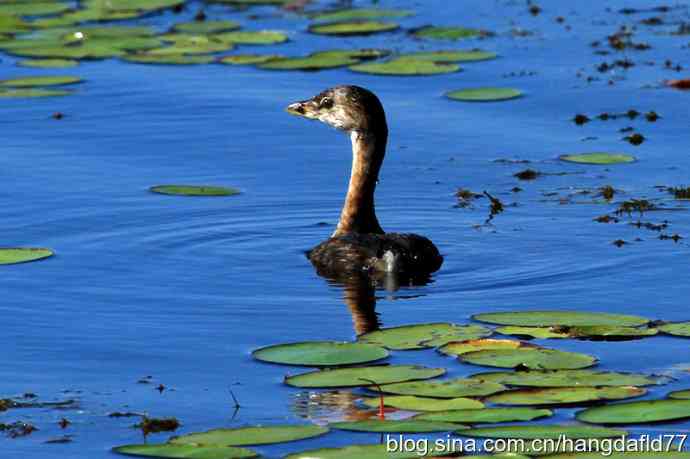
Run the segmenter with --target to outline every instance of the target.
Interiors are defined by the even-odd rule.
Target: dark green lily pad
[[[202,65],[211,63],[215,60],[211,56],[197,55],[153,55],[145,53],[140,53],[136,54],[129,54],[122,57],[121,59],[128,62],[143,64],[166,65]]]
[[[366,344],[359,343],[324,341],[315,341],[286,344],[264,347],[253,352],[252,356],[258,360],[267,362],[291,365],[312,366],[324,366],[347,365],[370,362],[386,358],[390,354],[383,348]]]
[[[577,419],[584,422],[600,424],[635,424],[676,420],[690,418],[690,400],[649,400],[608,405],[600,407],[590,408],[577,413]]]
[[[513,99],[521,97],[523,93],[517,89],[509,88],[484,87],[482,88],[475,88],[451,91],[445,94],[448,98],[455,100],[473,102],[479,102],[502,101]]]
[[[185,0],[83,0],[82,3],[87,8],[99,8],[104,10],[117,11],[129,11],[150,12],[174,7],[174,6],[183,4]]]
[[[39,68],[69,68],[77,66],[79,63],[78,61],[69,59],[31,59],[29,60],[23,60],[18,62],[17,65],[24,67]]]
[[[450,51],[427,51],[401,55],[401,57],[423,60],[429,60],[435,62],[472,62],[489,60],[497,58],[497,54],[478,50],[454,50]]]
[[[569,327],[565,326],[545,327],[520,327],[509,326],[505,327],[500,327],[495,330],[499,333],[521,337],[526,337],[542,339],[565,339],[570,338],[574,339],[618,341],[644,338],[658,334],[658,330],[654,328],[645,328],[614,326],[587,326]]]
[[[197,196],[230,196],[240,194],[239,190],[232,188],[212,186],[171,185],[158,185],[150,188],[150,191],[156,193],[170,195]]]
[[[37,16],[57,14],[66,11],[70,9],[70,5],[62,2],[38,1],[10,1],[0,3],[0,15],[31,16]]]
[[[473,325],[458,325],[450,323],[428,323],[387,328],[361,335],[357,340],[361,342],[380,345],[392,350],[402,350],[421,349],[441,346],[452,341],[456,341],[481,338],[491,335],[491,330],[485,327]]]
[[[458,410],[452,411],[427,413],[416,415],[413,419],[433,421],[467,423],[471,424],[494,423],[529,421],[552,416],[553,412],[547,409],[525,408],[486,408],[477,410]]]
[[[282,443],[320,436],[328,432],[329,428],[310,424],[308,425],[274,425],[225,429],[216,429],[205,432],[189,434],[171,438],[170,443],[175,444],[214,446],[240,446]]]
[[[184,55],[209,54],[233,49],[234,45],[226,41],[220,40],[213,35],[209,36],[203,35],[195,35],[179,33],[162,35],[163,40],[171,44],[168,46],[150,49],[145,52],[149,55]]]
[[[464,427],[457,424],[442,422],[437,422],[418,420],[363,420],[365,421],[340,422],[329,424],[329,427],[340,430],[367,432],[411,433],[450,432]]]
[[[598,326],[602,325],[623,326],[638,326],[647,324],[650,320],[636,316],[595,312],[565,311],[516,311],[514,312],[506,312],[479,314],[473,316],[472,318],[478,321],[500,325],[508,325],[537,327],[560,326]]]
[[[675,399],[690,400],[690,389],[686,390],[675,391],[668,394],[668,398]]]
[[[531,371],[509,372],[491,372],[472,375],[469,379],[477,379],[484,382],[493,382],[512,386],[535,387],[568,387],[581,385],[586,386],[639,386],[662,385],[668,383],[670,379],[666,377],[640,374],[586,370],[557,370],[555,371]]]
[[[518,337],[542,339],[566,339],[571,337],[566,332],[562,331],[562,327],[533,327],[511,326],[503,326],[495,329],[496,332],[505,335],[509,335]]]
[[[460,70],[460,66],[451,62],[437,62],[424,59],[405,57],[401,57],[383,62],[376,62],[353,65],[348,68],[353,71],[362,73],[382,75],[401,76],[417,76],[443,74],[456,72]]]
[[[675,336],[690,337],[690,322],[681,322],[677,323],[669,323],[661,325],[657,328],[663,333]]]
[[[476,428],[464,430],[459,432],[462,436],[485,438],[504,438],[527,439],[555,439],[562,436],[573,439],[584,438],[608,438],[626,436],[627,432],[622,430],[583,425],[545,425],[518,425]]]
[[[490,396],[487,401],[500,405],[541,405],[574,404],[605,400],[620,400],[642,396],[648,391],[644,389],[632,386],[614,386],[594,387],[579,386],[570,387],[527,389],[520,389],[508,391]]]
[[[690,459],[690,452],[678,452],[674,451],[666,452],[653,451],[649,452],[615,452],[605,455],[606,459]],[[601,459],[604,457],[601,452],[591,452],[587,453],[570,453],[550,455],[547,457],[550,459]]]
[[[538,348],[520,348],[516,349],[504,349],[476,351],[461,355],[459,359],[464,362],[479,365],[504,368],[551,369],[577,369],[589,367],[598,363],[595,357],[585,354]]]
[[[288,37],[283,32],[264,30],[262,31],[239,31],[227,32],[214,35],[214,38],[230,43],[240,45],[269,45],[282,43],[288,41]]]
[[[33,77],[27,77],[4,80],[0,81],[0,87],[7,88],[29,88],[51,86],[58,86],[78,83],[84,81],[78,77],[68,76],[35,76]]]
[[[26,32],[31,30],[31,25],[29,22],[25,21],[17,16],[6,14],[0,14],[0,33],[6,33],[10,34]]]
[[[217,446],[170,444],[140,444],[138,445],[127,445],[114,448],[114,452],[125,455],[151,457],[159,458],[219,459],[241,459],[258,457],[258,454],[248,449],[233,447]]]
[[[103,8],[93,7],[82,8],[84,9],[73,10],[69,10],[58,16],[42,18],[32,21],[32,25],[38,28],[50,28],[71,26],[85,22],[96,21],[102,22],[114,20],[119,20],[136,18],[146,13],[139,11],[134,11],[130,10],[124,11],[117,11]]]
[[[492,339],[478,339],[474,340],[456,341],[447,344],[439,348],[438,351],[444,354],[457,356],[460,355],[481,350],[494,349],[515,349],[523,347],[536,347],[533,345],[514,340]]]
[[[386,393],[402,395],[410,395],[439,398],[449,398],[485,396],[505,390],[506,386],[498,383],[469,379],[449,379],[451,380],[431,381],[417,381],[383,385],[381,389]]]
[[[289,57],[271,60],[258,66],[263,69],[276,70],[317,70],[334,68],[346,66],[357,63],[366,59],[373,59],[387,55],[389,51],[377,49],[356,49],[352,50],[331,50],[314,53],[306,57]]]
[[[415,450],[409,451],[388,451],[387,445],[383,444],[372,444],[370,445],[353,445],[340,448],[324,448],[295,453],[288,455],[283,459],[383,459],[409,459],[418,458],[421,456],[420,452]],[[447,451],[440,451],[436,453],[430,451],[429,456],[438,456],[447,454]]]
[[[0,89],[0,98],[33,98],[56,97],[65,96],[73,94],[72,91],[52,89],[30,88],[25,89],[10,89],[6,90]]]
[[[468,38],[478,37],[482,33],[480,30],[460,27],[441,27],[427,26],[413,31],[413,36],[424,39],[453,40],[453,41]]]
[[[636,161],[635,156],[617,153],[588,153],[584,154],[571,154],[559,156],[559,159],[564,161],[584,164],[609,165],[623,163],[631,163]]]
[[[410,411],[439,411],[462,410],[479,409],[484,408],[484,404],[477,400],[462,397],[458,398],[444,399],[421,397],[405,395],[384,396],[384,405],[401,410]],[[380,398],[366,398],[361,401],[367,406],[374,408],[379,407],[380,402]]]
[[[412,365],[392,365],[388,366],[378,366],[324,370],[285,377],[285,384],[296,387],[313,388],[346,387],[368,386],[373,381],[378,384],[385,384],[397,382],[430,379],[444,374],[446,369],[438,368],[430,368]]]
[[[320,12],[310,16],[311,20],[323,22],[338,22],[375,19],[387,17],[392,17],[396,18],[407,17],[414,14],[411,10],[393,9],[365,8],[349,8],[347,9],[342,9]]]
[[[174,25],[173,30],[177,32],[191,34],[210,34],[228,31],[235,30],[240,28],[240,24],[234,21],[226,20],[221,20],[217,21],[196,21],[180,23]]]
[[[222,64],[231,65],[251,65],[262,64],[271,61],[284,58],[279,55],[268,55],[246,54],[241,55],[232,55],[224,56],[217,61]]]
[[[388,32],[398,29],[399,25],[395,23],[376,21],[347,21],[313,25],[308,28],[308,31],[315,34],[340,36],[367,35],[384,32]]]
[[[29,262],[44,259],[50,257],[55,254],[52,250],[45,248],[0,248],[0,265],[15,264]],[[0,97],[2,97],[2,93],[0,91]]]

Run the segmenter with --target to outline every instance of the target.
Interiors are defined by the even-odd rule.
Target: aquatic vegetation
[[[384,396],[384,405],[390,407],[407,411],[422,411],[426,412],[441,411],[479,409],[484,408],[484,404],[480,401],[464,397],[445,399],[440,399],[407,395]],[[379,407],[380,398],[367,398],[362,400],[362,403],[368,407],[375,408]]]
[[[215,34],[212,36],[218,40],[237,45],[269,45],[283,43],[288,41],[288,36],[280,31],[264,30],[258,31],[234,31]]]
[[[674,399],[689,400],[690,400],[690,390],[682,390],[678,391],[675,391],[668,394],[668,398]]]
[[[452,62],[442,61],[437,62],[426,59],[421,59],[406,57],[399,57],[383,62],[377,62],[353,65],[348,68],[356,72],[383,75],[398,75],[402,76],[423,75],[432,75],[450,73],[456,72],[460,70],[460,66]]]
[[[172,28],[174,32],[198,35],[210,34],[235,30],[240,28],[240,24],[234,21],[228,20],[220,20],[218,21],[198,21],[179,23],[175,24]]]
[[[328,22],[339,22],[359,20],[368,20],[388,17],[397,18],[407,17],[414,14],[411,10],[397,9],[363,8],[349,8],[345,9],[339,9],[327,11],[321,11],[309,16],[313,21]]]
[[[373,382],[380,385],[408,381],[430,379],[445,374],[446,370],[442,368],[433,368],[411,365],[391,365],[387,366],[377,366],[350,368],[343,368],[331,370],[323,370],[305,373],[286,377],[284,383],[290,386],[308,388],[350,387],[369,386]]]
[[[587,153],[583,154],[568,154],[559,156],[559,159],[563,161],[584,164],[588,164],[607,165],[623,163],[631,163],[636,161],[635,157],[629,155],[617,153]]]
[[[377,33],[394,31],[400,27],[397,23],[374,21],[349,21],[347,22],[339,22],[311,25],[308,29],[308,31],[315,34],[340,36],[367,35]]]
[[[383,457],[391,459],[411,459],[419,457],[419,452],[415,450],[413,451],[397,451],[389,452],[386,444],[371,444],[369,445],[353,445],[340,448],[324,448],[305,451],[288,455],[283,459],[312,459],[316,458],[323,459],[379,459]],[[430,451],[431,456],[440,456],[446,454],[448,451],[440,451],[436,453]]]
[[[647,392],[645,389],[632,386],[620,386],[596,387],[577,386],[573,387],[516,389],[489,396],[486,400],[491,403],[499,405],[551,405],[574,404],[606,400],[620,400],[642,396]]]
[[[660,332],[670,335],[684,337],[690,337],[690,322],[679,322],[677,323],[667,323],[659,325],[658,328]]]
[[[403,395],[412,395],[425,397],[442,398],[479,397],[488,395],[506,390],[506,386],[495,382],[472,379],[445,379],[437,381],[416,381],[381,385],[380,388],[384,393]]]
[[[214,57],[203,55],[192,55],[158,54],[154,55],[146,53],[138,53],[134,54],[128,54],[120,58],[128,62],[142,64],[171,65],[200,65],[209,64],[214,61]],[[168,195],[173,193],[164,193]]]
[[[619,326],[599,325],[597,326],[578,326],[574,327],[566,326],[538,327],[524,327],[514,326],[500,327],[496,329],[498,333],[523,337],[545,339],[564,339],[601,340],[618,341],[643,338],[656,335],[659,331],[655,328],[642,328]]]
[[[30,59],[26,60],[18,61],[17,65],[24,67],[39,68],[68,68],[77,66],[79,63],[78,61],[69,59]]]
[[[80,78],[71,76],[36,76],[32,77],[27,77],[4,80],[0,81],[0,88],[31,88],[51,86],[59,86],[75,84],[84,81]]]
[[[188,196],[231,196],[239,194],[239,190],[233,188],[213,186],[173,185],[158,185],[150,188],[149,191],[160,194]]]
[[[0,265],[15,264],[41,260],[52,256],[55,254],[52,250],[45,248],[0,248]],[[2,97],[2,92],[0,92],[0,97]]]
[[[300,440],[320,436],[328,432],[328,428],[311,424],[305,425],[269,425],[263,426],[220,429],[214,429],[206,432],[192,433],[174,437],[170,440],[170,444],[181,445],[228,446],[239,446],[273,444]]]
[[[499,339],[477,339],[475,340],[455,341],[447,344],[439,348],[438,351],[447,355],[454,355],[456,356],[480,350],[493,349],[514,349],[526,346],[534,346],[519,341]]]
[[[554,412],[548,409],[526,408],[500,408],[490,408],[466,410],[457,410],[442,412],[425,413],[414,416],[412,419],[446,422],[455,422],[473,424],[496,423],[510,422],[529,421],[552,416]]]
[[[370,362],[386,358],[389,353],[384,348],[367,344],[358,343],[323,341],[315,341],[311,342],[293,343],[264,347],[253,351],[252,355],[255,359],[267,362],[292,365],[309,366],[328,366],[347,365]]]
[[[151,418],[144,416],[139,424],[133,426],[140,429],[145,436],[151,433],[156,433],[177,430],[180,426],[179,421],[175,418]]]
[[[577,413],[576,418],[581,421],[589,423],[602,424],[636,424],[665,421],[684,419],[690,418],[690,400],[646,400],[648,401],[629,402],[586,409]]]
[[[113,452],[131,456],[138,456],[159,458],[222,459],[246,459],[258,457],[258,454],[248,449],[242,448],[223,446],[189,445],[164,443],[166,444],[150,444],[128,445],[113,448]]]
[[[534,346],[515,349],[500,349],[475,351],[460,355],[458,359],[465,363],[492,367],[536,370],[545,369],[580,369],[595,365],[598,361],[595,357],[585,354],[541,348]]]
[[[284,56],[276,55],[241,54],[243,55],[230,55],[220,58],[217,62],[222,64],[231,65],[253,65],[266,63],[266,62],[280,59]]]
[[[538,425],[520,425],[493,427],[474,428],[463,431],[462,436],[486,438],[508,438],[531,439],[546,439],[563,437],[572,439],[583,438],[604,438],[621,437],[627,435],[626,431],[618,429],[606,428],[583,425],[561,425],[542,424]]]
[[[413,36],[417,38],[441,40],[449,40],[453,41],[480,36],[487,33],[477,29],[458,27],[442,27],[428,26],[412,31]]]
[[[341,430],[368,432],[409,433],[449,432],[465,427],[459,424],[436,421],[413,420],[370,420],[347,422],[340,422],[329,424],[330,428]]]
[[[477,321],[500,325],[511,325],[536,327],[555,326],[605,326],[609,325],[614,326],[626,326],[633,327],[647,324],[649,320],[638,316],[593,312],[571,311],[515,311],[513,312],[504,312],[477,314],[471,317]]]
[[[259,68],[271,70],[315,70],[328,69],[348,66],[359,62],[366,59],[374,59],[386,55],[389,51],[373,49],[356,49],[352,50],[332,50],[313,53],[305,57],[289,57],[273,59],[259,65]]]
[[[441,346],[452,341],[483,338],[492,334],[491,330],[485,327],[474,325],[459,325],[448,323],[432,323],[426,324],[408,325],[383,329],[362,335],[358,338],[358,342],[380,345],[392,350],[398,350],[421,349]]]
[[[481,102],[504,101],[518,98],[523,96],[523,92],[519,90],[510,88],[497,88],[486,87],[482,88],[476,88],[457,90],[445,93],[445,96],[453,100],[473,102]]]

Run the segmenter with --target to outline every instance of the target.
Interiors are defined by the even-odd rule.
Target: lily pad
[[[526,337],[542,339],[565,339],[570,338],[577,339],[607,341],[618,341],[636,339],[657,335],[659,331],[655,328],[640,328],[634,327],[612,326],[587,326],[569,327],[565,326],[545,327],[518,327],[510,326],[496,328],[497,333],[512,335],[520,337]]]
[[[289,57],[271,60],[259,66],[260,68],[272,70],[317,70],[341,67],[350,65],[366,59],[373,59],[387,55],[389,51],[377,49],[354,49],[352,50],[331,50],[314,53],[306,57]]]
[[[503,327],[499,327],[495,329],[496,332],[505,335],[509,335],[524,338],[549,339],[566,339],[571,337],[565,332],[563,332],[561,327],[533,327],[511,326],[505,326]]]
[[[234,21],[226,20],[221,20],[217,21],[196,21],[180,23],[174,25],[173,30],[180,33],[197,34],[210,34],[227,31],[235,30],[240,28],[240,24]]]
[[[415,416],[413,419],[432,421],[451,422],[467,423],[471,424],[528,421],[552,416],[553,412],[548,409],[524,408],[486,408],[477,410],[458,410],[443,412],[426,413]]]
[[[452,41],[468,38],[478,37],[482,32],[477,29],[458,27],[441,27],[427,26],[413,31],[413,36],[424,39],[449,40],[454,40]]]
[[[382,329],[362,335],[357,340],[361,342],[380,345],[392,350],[406,350],[430,348],[440,346],[452,341],[476,339],[491,335],[491,330],[485,327],[473,325],[458,325],[450,323],[430,323],[426,324],[409,325]]]
[[[517,98],[523,96],[522,92],[516,89],[508,88],[484,87],[482,88],[475,88],[452,91],[444,94],[449,98],[454,100],[476,102],[503,101]]]
[[[526,439],[555,439],[562,437],[574,439],[583,438],[608,438],[626,436],[627,432],[623,430],[598,427],[583,425],[554,425],[545,424],[541,425],[517,425],[476,428],[464,430],[459,432],[462,436],[485,438],[503,438]]]
[[[246,54],[241,55],[232,55],[224,56],[217,61],[222,64],[231,65],[253,65],[266,63],[266,62],[278,59],[282,59],[282,56],[278,55],[268,55]]]
[[[489,339],[477,339],[475,340],[455,341],[447,344],[439,348],[438,351],[444,354],[457,356],[471,352],[490,349],[515,349],[523,347],[536,347],[533,345],[513,340]]]
[[[634,424],[677,420],[690,418],[690,400],[649,400],[608,405],[600,407],[590,408],[579,412],[576,416],[578,420],[589,423],[604,424]]]
[[[362,73],[382,75],[411,76],[433,75],[451,73],[456,72],[460,70],[460,66],[451,62],[436,62],[424,59],[411,58],[407,57],[401,57],[379,63],[377,62],[360,64],[349,66],[350,70]]]
[[[159,458],[219,459],[241,459],[258,457],[258,454],[250,450],[242,448],[218,446],[194,445],[172,444],[141,444],[137,445],[127,445],[114,448],[114,452],[125,455],[151,457]]]
[[[609,165],[623,163],[631,163],[636,161],[635,157],[630,155],[617,153],[587,153],[585,154],[568,154],[559,156],[559,159],[567,162],[571,162],[583,164],[605,165]]]
[[[359,343],[324,341],[313,341],[269,346],[256,350],[251,354],[255,359],[267,362],[291,365],[314,366],[352,365],[353,364],[370,362],[386,358],[390,354],[383,348],[366,344]]]
[[[668,394],[668,398],[675,399],[690,400],[690,389],[686,390],[675,391]]]
[[[0,98],[34,98],[53,97],[66,96],[74,93],[72,91],[51,89],[31,88],[25,89],[12,89],[6,90],[0,89]]]
[[[669,378],[661,376],[653,376],[641,374],[584,370],[557,370],[555,371],[531,371],[509,372],[491,372],[472,375],[469,379],[477,379],[483,382],[493,382],[512,386],[535,387],[558,387],[587,386],[640,386],[661,385],[669,382]]]
[[[486,400],[492,403],[500,405],[542,405],[573,404],[606,400],[619,400],[637,397],[644,395],[647,391],[644,389],[632,386],[594,387],[578,386],[576,387],[544,388],[534,389],[521,389],[508,391],[490,396]]]
[[[129,11],[150,12],[174,7],[174,6],[183,4],[185,0],[83,0],[81,3],[87,8],[100,9],[114,11]]]
[[[33,77],[27,77],[4,80],[0,81],[0,87],[9,88],[26,88],[67,85],[82,82],[83,80],[77,77],[69,76],[35,76]]]
[[[474,399],[459,397],[461,398],[443,399],[421,397],[406,395],[397,395],[393,396],[388,396],[384,397],[384,405],[401,410],[410,411],[439,411],[480,409],[485,407],[483,403]],[[367,406],[374,408],[379,407],[380,398],[366,398],[361,401]]]
[[[438,368],[433,368],[411,365],[391,365],[387,366],[376,366],[315,371],[288,377],[285,378],[285,383],[290,386],[308,388],[347,387],[368,386],[373,381],[378,384],[383,384],[416,380],[430,379],[444,374],[446,369]]]
[[[212,63],[215,60],[210,56],[197,55],[193,56],[189,55],[153,55],[145,53],[139,53],[137,54],[129,54],[122,57],[121,59],[128,62],[143,64],[168,65],[200,65]],[[175,193],[164,193],[167,194],[177,194]]]
[[[675,336],[690,337],[690,322],[680,322],[676,323],[669,323],[661,325],[657,328],[663,333]]]
[[[288,41],[288,37],[283,32],[264,30],[262,31],[240,31],[226,32],[214,35],[214,38],[233,44],[243,45],[269,45],[282,43]]]
[[[690,459],[690,452],[678,452],[674,451],[666,452],[655,451],[647,452],[635,452],[627,451],[625,452],[613,452],[610,454],[606,454],[606,459]],[[586,453],[570,453],[549,455],[548,459],[602,459],[602,452],[590,452]]]
[[[230,196],[240,194],[239,190],[232,188],[213,186],[202,186],[180,185],[158,185],[150,188],[150,191],[156,193],[170,195],[197,196]]]
[[[577,369],[589,367],[598,363],[595,357],[585,354],[538,348],[520,348],[516,349],[508,349],[486,350],[472,352],[459,356],[460,360],[466,363],[503,368],[542,369]]]
[[[55,253],[51,250],[46,248],[0,248],[0,265],[15,264],[29,262],[44,259],[50,257]],[[0,97],[2,97],[2,92],[0,92]]]
[[[0,15],[31,16],[37,16],[57,14],[69,10],[70,6],[68,4],[61,2],[39,1],[11,1],[0,3]]]
[[[592,312],[568,311],[516,311],[514,312],[506,312],[479,314],[473,316],[472,318],[477,321],[501,325],[531,326],[534,327],[561,326],[597,326],[602,325],[625,326],[638,326],[647,324],[649,320],[638,316]]]
[[[170,443],[175,444],[214,446],[240,446],[282,443],[320,436],[328,432],[328,428],[315,425],[270,425],[265,426],[219,429],[210,430],[206,432],[188,434],[171,438]]]
[[[347,21],[313,25],[308,28],[308,31],[315,34],[340,36],[367,35],[384,32],[388,32],[398,29],[399,25],[395,23],[376,21]]]
[[[499,392],[505,390],[507,387],[501,384],[487,381],[482,381],[471,379],[449,379],[451,380],[431,381],[417,381],[383,385],[381,389],[386,393],[402,395],[410,395],[439,398],[456,398],[461,397],[484,396]]]
[[[419,451],[413,450],[388,451],[387,445],[383,444],[373,444],[369,445],[353,445],[340,448],[324,448],[295,453],[288,455],[283,459],[380,459],[384,458],[389,459],[408,459],[419,458],[421,455]],[[429,455],[436,456],[447,454],[447,451],[439,451],[437,454],[432,451]]]
[[[313,20],[323,22],[337,22],[374,19],[386,17],[396,17],[398,18],[412,16],[414,14],[411,10],[393,9],[365,8],[350,8],[346,9],[340,9],[317,13],[309,17]]]
[[[79,63],[78,61],[69,59],[31,59],[29,60],[23,60],[18,62],[17,65],[24,67],[39,68],[69,68],[77,66]]]
[[[329,427],[340,430],[367,432],[411,433],[449,432],[465,427],[452,423],[426,421],[420,420],[362,420],[364,421],[340,422],[329,424]]]
[[[19,17],[14,15],[6,14],[0,14],[0,33],[6,33],[10,34],[26,32],[31,30],[31,23],[25,21]]]
[[[209,54],[233,49],[233,44],[219,39],[215,36],[197,35],[177,33],[163,35],[161,38],[171,45],[147,50],[146,53],[150,55],[180,55]]]
[[[497,54],[491,52],[487,52],[479,50],[455,50],[451,51],[427,51],[401,55],[401,57],[425,60],[429,60],[435,62],[472,62],[489,60],[497,58]]]

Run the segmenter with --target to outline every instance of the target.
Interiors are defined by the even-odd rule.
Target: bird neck
[[[382,132],[375,133],[371,132],[359,132],[353,131],[351,135],[353,159],[351,173],[348,190],[337,228],[333,235],[335,237],[348,233],[369,233],[384,234],[375,214],[374,194],[381,166],[384,158],[387,139],[387,129],[383,128]]]

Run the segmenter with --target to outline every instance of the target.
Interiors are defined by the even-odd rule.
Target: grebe
[[[379,223],[375,213],[374,194],[385,152],[388,134],[385,112],[377,96],[368,90],[357,86],[338,86],[326,90],[308,100],[294,103],[286,107],[289,113],[310,119],[315,119],[350,134],[352,145],[352,168],[347,194],[337,227],[331,237],[308,252],[308,257],[319,273],[326,277],[336,278],[364,272],[376,276],[386,273],[395,273],[413,278],[426,276],[440,268],[443,258],[432,242],[423,236],[411,234],[385,233]]]

